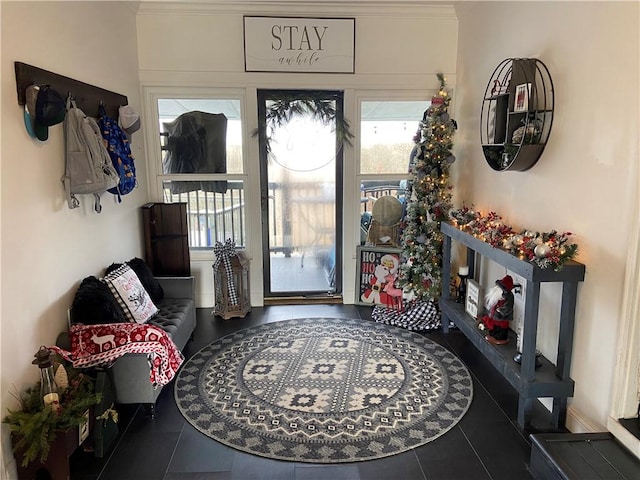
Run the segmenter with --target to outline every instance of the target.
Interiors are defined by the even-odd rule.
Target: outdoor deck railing
[[[164,197],[166,202],[173,203],[179,202],[187,204],[187,226],[189,233],[189,248],[200,249],[212,248],[217,241],[223,242],[228,239],[232,240],[238,248],[242,248],[246,245],[245,210],[245,194],[242,181],[228,181],[226,193],[207,192],[200,190],[189,191],[180,193],[171,193],[170,182],[165,182]]]
[[[329,247],[332,243],[335,230],[335,196],[332,190],[315,183],[290,183],[284,184],[273,182],[268,185],[267,199],[269,210],[269,241],[270,251],[289,254],[295,251],[303,251],[310,246]],[[190,247],[196,249],[211,249],[215,243],[231,239],[239,249],[246,245],[246,209],[244,185],[243,181],[228,181],[226,193],[207,192],[198,190],[172,194],[169,181],[165,183],[164,194],[165,201],[171,203],[182,202],[187,204],[189,239]],[[361,212],[370,211],[372,203],[382,195],[400,196],[405,192],[398,184],[377,183],[369,185],[363,184],[361,190]]]

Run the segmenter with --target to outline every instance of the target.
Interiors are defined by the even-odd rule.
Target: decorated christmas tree
[[[376,305],[372,314],[373,320],[412,330],[423,331],[438,328],[441,322],[437,300],[442,290],[442,252],[443,236],[440,230],[441,221],[448,220],[451,207],[451,186],[449,182],[449,169],[455,158],[451,152],[456,122],[449,117],[448,110],[451,100],[443,74],[437,74],[441,85],[438,94],[432,97],[431,104],[425,113],[414,138],[415,144],[410,157],[410,179],[406,189],[407,207],[401,240],[404,262],[400,265],[397,285],[403,289],[405,299],[400,308],[392,309]]]
[[[407,194],[408,202],[405,220],[406,225],[402,234],[403,257],[407,260],[400,268],[399,284],[418,301],[435,303],[442,290],[442,246],[443,238],[440,229],[441,222],[448,219],[448,214],[452,207],[451,200],[452,187],[449,182],[449,169],[455,158],[451,152],[456,122],[447,114],[451,99],[446,87],[446,82],[443,74],[438,74],[440,85],[439,93],[431,99],[431,104],[420,123],[410,161],[410,177]]]

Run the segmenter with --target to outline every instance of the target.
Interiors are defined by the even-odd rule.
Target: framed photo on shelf
[[[531,83],[527,83],[525,84],[521,84],[516,86],[514,103],[513,112],[520,112],[527,111],[529,108],[530,97],[531,91]]]
[[[465,303],[465,309],[466,313],[472,317],[477,320],[482,311],[483,306],[482,305],[483,296],[482,293],[482,287],[476,281],[469,279],[467,282],[466,296]]]
[[[396,283],[401,262],[401,249],[392,247],[358,246],[357,251],[355,304],[368,306],[385,305],[390,305],[392,300],[397,297],[399,290]]]

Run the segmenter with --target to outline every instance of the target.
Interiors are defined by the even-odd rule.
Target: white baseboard
[[[572,433],[590,433],[603,432],[607,431],[607,428],[596,423],[583,415],[571,405],[567,409],[566,428]]]
[[[195,300],[197,308],[209,308],[213,309],[215,301],[213,294],[200,294],[196,293],[196,297]]]

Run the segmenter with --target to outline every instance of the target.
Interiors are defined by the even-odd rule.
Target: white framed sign
[[[354,73],[355,57],[355,18],[291,17],[244,16],[244,51],[246,72],[284,72],[307,73]]]
[[[477,320],[482,311],[482,288],[476,281],[468,279],[467,282],[466,296],[465,303],[465,309],[466,313],[472,317]]]

